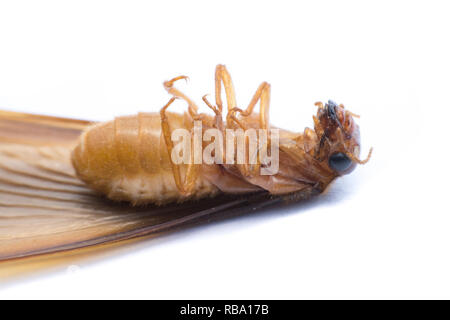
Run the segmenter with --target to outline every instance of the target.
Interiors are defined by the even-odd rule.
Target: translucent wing
[[[246,197],[224,196],[193,202],[157,207],[152,206],[138,208],[123,204],[114,203],[88,189],[76,177],[70,162],[70,153],[80,133],[90,122],[85,121],[0,111],[0,260],[9,259],[67,250],[138,237],[206,221],[214,217],[221,217],[243,213],[278,202],[280,198],[271,198],[266,194],[256,194]]]

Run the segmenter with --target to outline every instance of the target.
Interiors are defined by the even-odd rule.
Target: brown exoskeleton
[[[359,160],[359,130],[352,113],[330,101],[326,104],[317,103],[318,110],[313,129],[306,128],[302,134],[270,127],[268,116],[270,86],[265,82],[261,84],[246,110],[237,107],[230,76],[223,65],[216,67],[216,102],[213,106],[204,96],[203,101],[213,110],[214,116],[198,113],[196,104],[173,86],[183,76],[165,82],[164,86],[173,97],[159,113],[143,113],[133,116],[117,118],[113,121],[96,124],[88,121],[4,111],[0,110],[0,217],[6,224],[0,231],[0,260],[65,251],[139,237],[158,234],[281,204],[286,199],[301,199],[322,191],[337,177],[352,171],[356,165],[367,162],[371,155],[364,161]],[[228,142],[228,131],[262,132],[279,130],[277,135],[268,137],[257,146],[255,154],[250,152],[252,136],[231,140],[232,151],[241,143],[249,152],[239,159],[239,154],[227,153],[222,155],[214,148],[214,161],[196,163],[191,161],[192,153],[181,163],[176,162],[172,156],[181,144],[172,142],[172,136],[179,129],[188,133],[194,130],[193,141],[186,150],[195,150],[197,145],[207,155],[211,144],[206,145],[208,132],[225,133]],[[166,110],[176,97],[188,102],[188,111],[183,114],[171,113]],[[134,204],[151,204],[147,206],[131,206],[103,200],[94,190],[104,193],[111,199],[128,201]],[[200,135],[204,140],[196,141],[197,124],[201,124]],[[226,94],[226,107],[221,98],[222,86]],[[253,111],[259,101],[261,106],[259,114]],[[201,201],[177,202],[204,197]],[[263,156],[270,150],[271,157]]]
[[[369,160],[372,149],[366,160],[360,160],[359,126],[353,120],[354,114],[331,101],[326,104],[316,103],[318,111],[314,119],[314,130],[306,128],[303,133],[295,133],[280,129],[277,145],[279,149],[279,171],[270,175],[260,175],[260,169],[266,165],[259,157],[255,164],[247,163],[232,163],[198,164],[191,161],[187,164],[178,164],[170,157],[175,147],[170,134],[176,129],[193,130],[195,121],[201,121],[203,131],[214,128],[223,133],[228,129],[270,129],[269,116],[270,84],[264,82],[260,85],[246,109],[238,108],[230,75],[224,65],[217,65],[215,75],[215,106],[203,97],[204,102],[213,110],[215,116],[199,113],[197,105],[183,93],[173,86],[175,82],[186,77],[181,76],[163,83],[166,90],[173,96],[159,113],[141,113],[133,116],[117,118],[113,121],[97,124],[85,130],[72,154],[72,162],[79,178],[92,188],[104,194],[110,199],[128,201],[134,204],[154,203],[158,204],[216,195],[221,192],[234,194],[241,193],[248,193],[265,190],[274,195],[292,195],[302,198],[321,192],[337,177],[351,172],[357,164],[364,164]],[[182,115],[166,111],[176,97],[182,99],[188,103],[188,111]],[[227,118],[223,119],[224,106],[221,95],[223,86],[225,90],[227,106]],[[254,112],[255,106],[260,102],[259,114]],[[264,148],[275,143],[269,139]]]

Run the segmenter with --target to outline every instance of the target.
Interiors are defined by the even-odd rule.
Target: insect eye
[[[344,153],[338,152],[331,155],[328,160],[329,167],[336,171],[341,172],[346,170],[350,167],[352,163],[351,159],[347,157]]]

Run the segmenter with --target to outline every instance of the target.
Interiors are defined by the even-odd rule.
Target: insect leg
[[[163,83],[164,87],[168,92],[170,94],[174,96],[182,99],[188,103],[188,111],[191,117],[194,118],[197,116],[197,112],[198,108],[196,104],[188,97],[182,92],[173,86],[174,83],[179,80],[183,79],[187,80],[189,78],[186,76],[179,76]]]
[[[250,102],[246,110],[235,108],[229,111],[227,115],[227,123],[231,120],[238,124],[242,129],[246,130],[245,122],[244,119],[238,119],[235,114],[238,113],[243,117],[247,117],[252,114],[257,103],[260,102],[259,129],[269,130],[269,116],[270,94],[270,86],[267,82],[263,82],[258,88]],[[259,156],[258,156],[256,165],[253,168],[252,173],[256,174],[259,169],[261,165],[261,160]],[[244,166],[244,172],[247,173],[250,171],[249,164],[245,163]],[[269,139],[267,139],[262,147],[267,150]]]
[[[269,126],[269,116],[270,94],[270,86],[267,82],[263,82],[258,88],[248,106],[245,111],[237,110],[240,114],[242,116],[246,117],[251,115],[258,101],[260,101],[260,128],[268,130]]]
[[[173,142],[171,138],[171,131],[169,122],[166,113],[166,109],[172,104],[176,97],[172,97],[169,101],[160,111],[162,133],[163,133],[164,138],[168,152],[174,178],[177,187],[181,194],[185,195],[189,195],[192,191],[197,177],[197,166],[195,166],[193,159],[193,152],[191,152],[191,158],[189,163],[187,169],[184,181],[181,180],[181,164],[175,164],[172,159],[172,151],[174,147]]]
[[[213,106],[204,99],[205,103],[217,114],[220,113],[221,115],[223,108],[223,104],[221,95],[222,93],[222,84],[223,84],[225,91],[227,102],[227,114],[226,123],[227,127],[232,127],[232,122],[236,122],[241,128],[245,130],[245,126],[234,116],[236,112],[236,102],[235,93],[231,77],[225,66],[220,64],[216,66],[215,75],[215,98],[217,107],[216,111]],[[241,173],[245,176],[249,176],[250,172],[248,164],[239,165]]]
[[[215,120],[214,127],[218,129],[223,133],[223,125],[222,112],[217,106],[213,106],[208,100],[206,97],[208,95],[204,95],[202,98],[202,99],[205,103],[215,114]]]
[[[215,78],[216,104],[221,112],[223,109],[223,103],[221,98],[222,84],[223,83],[227,99],[227,106],[228,112],[233,114],[226,120],[233,119],[233,115],[237,112],[244,116],[248,116],[252,113],[255,106],[260,99],[260,128],[267,129],[269,125],[268,117],[270,96],[270,84],[263,82],[258,88],[246,110],[244,111],[235,107],[237,106],[233,84],[229,73],[224,65],[219,65],[216,67]]]
[[[236,107],[236,102],[235,93],[231,77],[229,73],[224,65],[217,65],[215,72],[215,93],[216,105],[221,112],[223,109],[223,104],[221,96],[222,88],[222,82],[224,87],[227,100],[227,108],[228,112]]]

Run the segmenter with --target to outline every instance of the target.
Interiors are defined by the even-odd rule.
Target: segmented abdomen
[[[186,200],[179,192],[174,182],[171,164],[165,143],[161,133],[161,122],[159,113],[139,113],[139,115],[119,117],[112,121],[97,124],[87,129],[81,136],[78,144],[72,154],[72,161],[79,178],[95,190],[107,195],[109,199],[128,201],[134,204],[153,203],[159,204],[173,201]],[[195,189],[191,196],[197,198],[218,192],[216,188],[200,176],[197,180]],[[173,113],[168,113],[169,122],[172,130],[179,128],[188,128],[188,121],[184,115]]]

